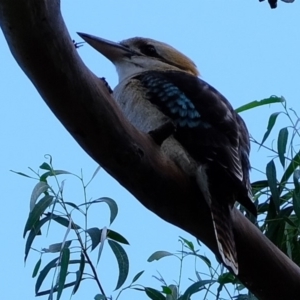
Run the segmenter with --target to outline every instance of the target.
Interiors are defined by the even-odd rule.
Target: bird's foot
[[[153,130],[148,132],[148,133],[152,138],[155,142],[157,144],[160,146],[162,143],[176,131],[176,128],[173,122],[169,121],[159,127]]]
[[[98,79],[102,80],[108,90],[108,91],[111,95],[113,92],[113,91],[106,80],[105,77],[102,77]]]

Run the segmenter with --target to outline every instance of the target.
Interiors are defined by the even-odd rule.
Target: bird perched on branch
[[[198,77],[199,73],[194,63],[186,56],[167,44],[146,38],[132,38],[116,43],[83,33],[78,33],[84,40],[110,60],[115,65],[119,78],[119,83],[114,91],[114,97],[119,104],[130,121],[139,129],[150,134],[161,147],[168,154],[184,169],[191,175],[195,177],[200,190],[210,208],[219,252],[223,262],[238,275],[238,263],[234,237],[232,227],[232,209],[236,200],[256,217],[256,208],[252,201],[249,174],[250,167],[249,158],[250,145],[248,131],[242,118],[236,113],[227,99],[211,86]]]

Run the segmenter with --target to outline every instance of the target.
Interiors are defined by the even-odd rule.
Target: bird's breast
[[[173,120],[162,111],[159,107],[149,100],[149,90],[140,80],[134,79],[129,79],[131,80],[121,82],[115,87],[113,95],[127,119],[138,129],[143,132],[148,133]],[[165,155],[166,155],[178,165],[187,173],[193,175],[197,167],[196,163],[178,141],[171,136],[161,144],[161,149]]]

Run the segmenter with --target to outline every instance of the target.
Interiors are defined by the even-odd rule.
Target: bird
[[[168,44],[148,38],[136,37],[127,39],[117,43],[85,33],[78,33],[80,37],[114,64],[119,78],[119,82],[113,91],[113,95],[127,117],[139,130],[149,133],[154,140],[163,148],[164,152],[174,159],[188,174],[194,177],[199,188],[210,209],[219,254],[224,264],[238,276],[239,267],[232,223],[233,217],[232,210],[237,200],[246,210],[256,217],[257,211],[252,198],[249,174],[251,166],[249,161],[250,145],[249,135],[245,122],[235,111],[229,101],[219,92],[201,78],[197,66],[190,58]]]

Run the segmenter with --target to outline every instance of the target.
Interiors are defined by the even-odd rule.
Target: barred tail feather
[[[211,201],[211,211],[214,229],[216,237],[219,252],[221,256],[223,263],[227,266],[231,268],[235,275],[239,274],[238,273],[238,266],[237,255],[234,237],[232,229],[231,210],[230,206],[216,201]]]

